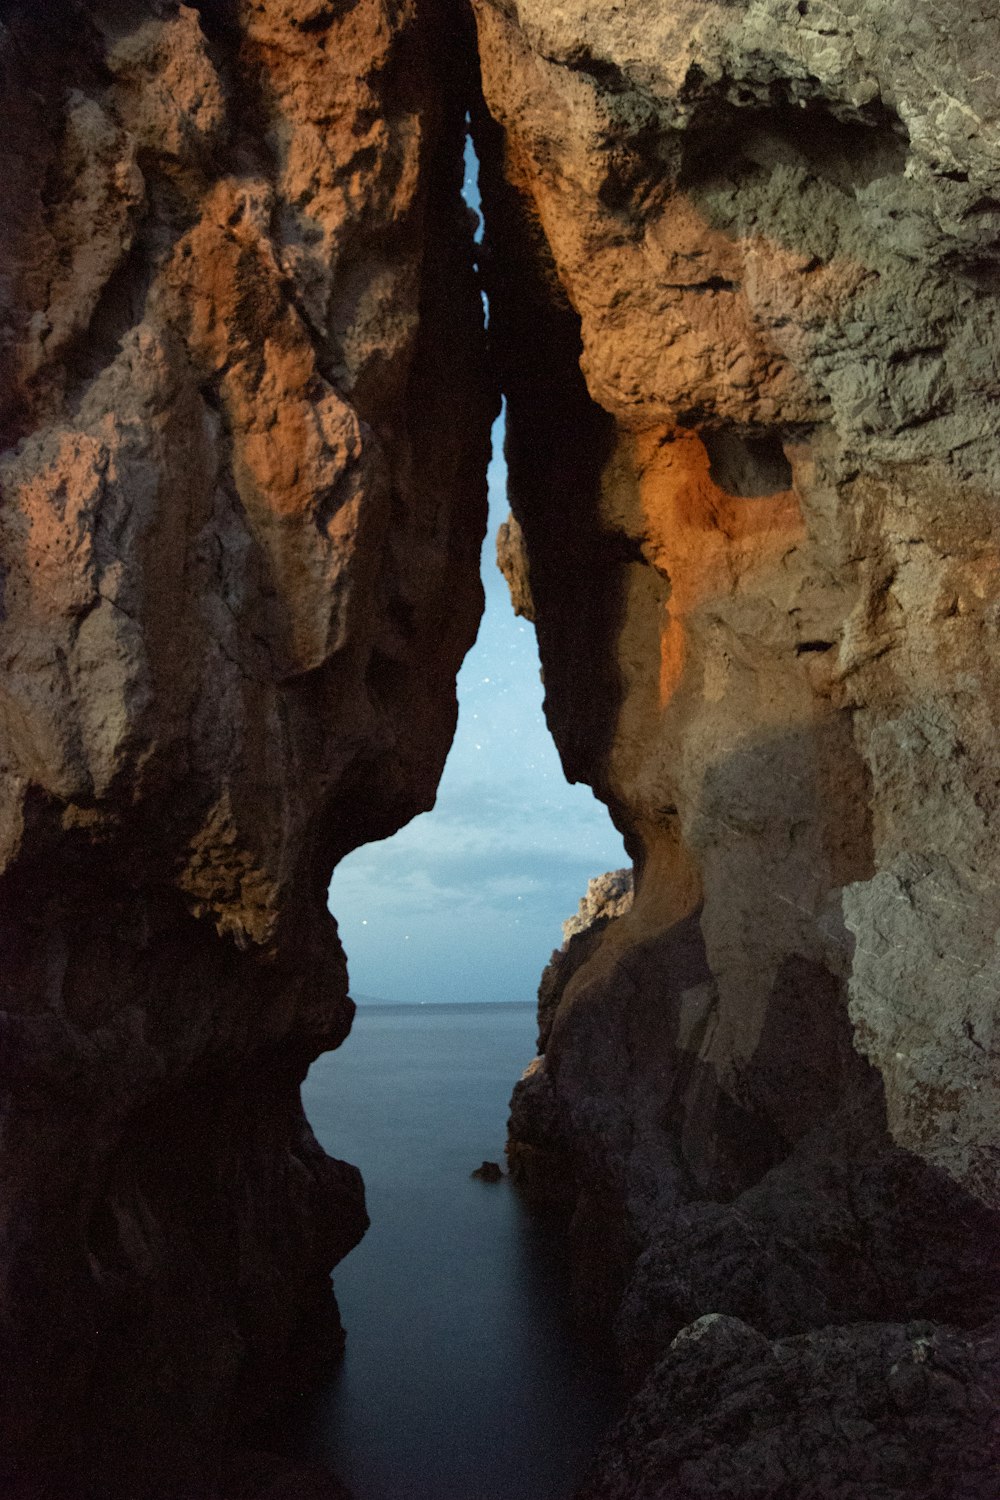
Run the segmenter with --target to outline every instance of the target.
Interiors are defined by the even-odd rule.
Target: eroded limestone
[[[455,722],[454,674],[476,631],[491,393],[483,365],[481,312],[461,191],[467,32],[447,5],[94,2],[6,7],[0,33],[8,181],[0,242],[3,598],[0,718],[4,1084],[1,1290],[3,1489],[48,1475],[58,1494],[202,1494],[246,1420],[298,1373],[298,1344],[337,1345],[328,1273],[366,1225],[359,1174],[320,1152],[302,1115],[298,1086],[313,1056],[343,1040],[352,1020],[344,961],[325,895],[334,860],[430,806]]]
[[[567,770],[607,801],[637,867],[634,908],[603,931],[556,998],[544,995],[543,1054],[514,1098],[512,1161],[550,1159],[559,1196],[574,1163],[579,1196],[573,1225],[586,1312],[613,1319],[629,1366],[647,1368],[683,1324],[703,1313],[729,1312],[774,1335],[863,1318],[956,1318],[970,1327],[996,1312],[989,1268],[998,1253],[995,856],[993,851],[998,553],[996,411],[998,93],[977,58],[998,24],[987,8],[753,1],[645,7],[475,0],[487,111],[480,120],[493,329],[508,403],[511,502],[520,537],[506,540],[507,572],[537,621],[549,720]]]

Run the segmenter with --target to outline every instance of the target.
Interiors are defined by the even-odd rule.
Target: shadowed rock
[[[328,1275],[367,1225],[359,1173],[321,1153],[302,1114],[298,1087],[313,1057],[343,1041],[351,1024],[345,962],[325,897],[335,860],[431,806],[456,719],[454,675],[476,632],[492,392],[484,372],[482,315],[461,188],[468,33],[447,5],[320,5],[70,0],[41,7],[13,0],[0,23],[7,190],[0,244],[0,578],[0,767],[0,1002],[3,1202],[0,1211],[0,1490],[45,1485],[57,1497],[206,1494],[240,1430],[342,1339]]]
[[[570,0],[475,0],[486,108],[478,115],[492,334],[507,400],[512,527],[503,549],[514,598],[536,620],[550,724],[570,777],[591,783],[621,829],[636,872],[632,910],[576,936],[544,976],[539,1009],[541,1054],[514,1093],[509,1160],[525,1191],[566,1208],[583,1322],[612,1327],[634,1378],[657,1363],[680,1328],[702,1314],[729,1313],[776,1337],[837,1323],[927,1318],[970,1329],[997,1314],[998,1177],[996,747],[1000,463],[993,414],[1000,387],[996,184],[1000,105],[977,60],[998,23],[984,4],[951,11],[862,0],[845,15],[824,5],[679,3],[631,11]],[[608,1493],[685,1493],[683,1471],[657,1467],[657,1421],[670,1433],[669,1397],[653,1395]],[[756,1493],[800,1495],[804,1470],[791,1460],[786,1489],[754,1467]],[[712,1438],[712,1389],[700,1384],[700,1431]],[[945,1457],[919,1474],[952,1495]],[[730,1493],[726,1474],[707,1463],[704,1493]],[[834,1493],[835,1445],[815,1494]],[[956,1471],[954,1494],[980,1493]]]
[[[940,1500],[945,1495],[980,1500],[995,1494],[1000,1437],[996,1400],[1000,1387],[1000,1329],[996,1324],[976,1336],[928,1324],[868,1324],[823,1330],[773,1344],[751,1327],[733,1318],[708,1315],[680,1332],[599,1456],[578,1500],[717,1500],[757,1500]]]

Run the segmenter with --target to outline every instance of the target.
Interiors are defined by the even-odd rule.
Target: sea
[[[553,1225],[527,1211],[508,1177],[492,1184],[469,1175],[485,1160],[502,1163],[510,1089],[534,1054],[535,1012],[529,1004],[360,1005],[348,1042],[315,1062],[302,1089],[306,1112],[324,1149],[361,1167],[372,1225],[362,1243],[336,1270],[333,1282],[348,1335],[344,1362],[323,1389],[303,1399],[287,1419],[286,1451],[327,1463],[361,1500],[569,1500],[603,1432],[617,1413],[618,1395],[612,1379],[576,1340],[569,1315],[563,1239]]]

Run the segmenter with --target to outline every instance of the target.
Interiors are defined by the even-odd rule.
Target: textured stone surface
[[[528,577],[528,561],[521,529],[514,515],[509,515],[498,530],[496,548],[497,563],[507,582],[515,615],[534,621],[534,612]]]
[[[297,1380],[298,1327],[328,1347],[338,1333],[328,1274],[365,1226],[360,1177],[318,1149],[302,1116],[298,1086],[312,1057],[344,1040],[353,1013],[326,887],[336,858],[430,806],[455,722],[454,674],[476,631],[490,416],[468,221],[461,199],[466,34],[446,4],[239,0],[199,5],[123,0],[30,4],[5,5],[0,30],[6,188],[0,243],[2,682],[0,689],[0,1027],[3,1041],[0,1242],[0,1413],[3,1493],[49,1469],[57,1496],[185,1494],[280,1377]]]
[[[631,909],[633,898],[633,875],[630,869],[606,873],[592,879],[575,915],[563,923],[563,942],[560,949],[554,951],[540,981],[538,1011],[539,1023],[539,1051],[544,1051],[559,1002],[566,987],[573,976],[595,949],[602,933],[609,923]]]
[[[507,1158],[512,1176],[524,1198],[541,1208],[571,1213],[578,1208],[577,1221],[583,1223],[588,1207],[593,1221],[593,1254],[581,1241],[576,1245],[575,1269],[587,1306],[581,1321],[585,1328],[599,1328],[611,1318],[622,1288],[616,1225],[621,1216],[619,1204],[605,1205],[593,1198],[594,1182],[575,1163],[574,1142],[566,1127],[544,1054],[563,995],[576,974],[594,955],[609,924],[630,910],[633,902],[633,870],[623,869],[592,878],[574,916],[563,923],[563,943],[553,954],[541,977],[538,994],[539,1052],[514,1089],[508,1126]],[[593,1305],[596,1299],[604,1304],[596,1318]],[[605,1287],[605,1296],[597,1298],[598,1283]]]
[[[514,1099],[511,1168],[571,1207],[580,1299],[595,1325],[613,1321],[631,1373],[656,1372],[595,1477],[596,1493],[684,1493],[985,1496],[993,1441],[980,1393],[992,1387],[997,1258],[997,702],[1000,95],[992,67],[1000,23],[990,6],[929,0],[688,0],[637,7],[572,0],[474,0],[488,110],[478,108],[493,349],[507,399],[512,513],[499,548],[518,608],[537,622],[550,721],[569,777],[592,783],[622,829],[637,874],[632,909],[578,932],[546,980],[537,1059]],[[468,216],[458,200],[468,61],[463,13],[445,0],[12,1],[0,21],[7,173],[0,245],[0,768],[0,1030],[3,1036],[0,1239],[0,1489],[189,1497],[283,1365],[337,1336],[327,1274],[365,1224],[357,1174],[321,1155],[302,1118],[297,1088],[310,1059],[350,1027],[344,960],[324,900],[334,861],[430,804],[454,725],[454,673],[475,631],[490,414]],[[258,1458],[215,1488],[279,1489],[300,1482]],[[923,1348],[955,1371],[955,1389],[905,1376]],[[725,1382],[758,1367],[749,1415]]]
[[[475,0],[487,110],[477,123],[484,173],[492,331],[507,399],[511,505],[520,535],[505,538],[506,571],[537,622],[549,721],[570,777],[591,783],[622,829],[637,872],[633,910],[606,928],[555,996],[543,990],[543,1050],[514,1099],[512,1160],[531,1161],[540,1193],[546,1157],[559,1196],[575,1168],[581,1297],[617,1320],[630,1368],[648,1368],[680,1326],[701,1314],[725,1310],[779,1336],[839,1320],[945,1318],[971,1326],[994,1313],[1000,1198],[995,817],[1000,463],[994,426],[1000,384],[999,91],[985,58],[1000,36],[993,7],[918,3],[902,11],[874,0],[695,0],[641,7],[570,0]]]
[[[633,871],[629,867],[594,877],[589,881],[587,890],[580,902],[577,913],[562,924],[563,939],[562,952],[566,950],[576,935],[592,930],[599,923],[605,924],[624,915],[631,909],[634,893]]]
[[[578,1500],[737,1500],[983,1500],[995,1495],[1000,1444],[1000,1325],[974,1335],[922,1323],[853,1325],[774,1343],[740,1320],[709,1314],[680,1332],[596,1462]]]

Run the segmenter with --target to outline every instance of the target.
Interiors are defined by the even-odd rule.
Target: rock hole
[[[608,533],[604,550],[608,557],[613,557],[623,565],[636,564],[645,564],[647,560],[644,555],[640,541],[624,532],[617,531]]]
[[[728,178],[772,172],[779,168],[795,168],[852,194],[876,181],[901,175],[905,168],[909,146],[908,132],[897,115],[880,102],[870,104],[854,118],[843,118],[827,100],[787,94],[763,106],[759,97],[748,94],[736,106],[715,104],[709,124],[688,131],[682,144],[683,158],[681,185],[690,190],[719,179],[721,167]]]
[[[792,487],[792,470],[784,452],[780,436],[776,432],[759,435],[742,433],[730,427],[703,432],[702,437],[710,462],[710,477],[719,488],[737,498],[761,498],[786,491]]]
[[[337,16],[337,9],[332,5],[325,5],[313,14],[293,21],[293,25],[304,34],[313,34],[329,30]]]

